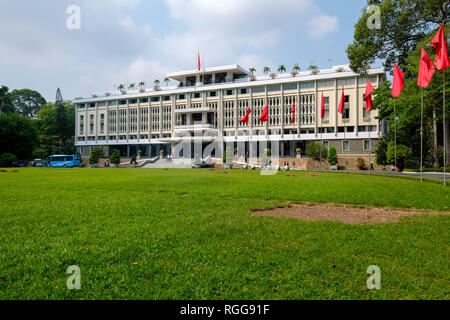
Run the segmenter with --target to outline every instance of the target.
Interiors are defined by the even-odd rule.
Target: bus
[[[80,167],[81,163],[81,156],[79,155],[53,155],[48,157],[47,166],[48,167],[62,167],[66,168],[66,167],[70,168],[75,167]]]

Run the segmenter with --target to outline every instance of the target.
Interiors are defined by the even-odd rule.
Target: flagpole
[[[369,131],[368,129],[369,133],[368,131],[369,143],[369,149],[368,147],[369,153],[369,175],[371,175],[371,141],[370,137],[371,127],[371,110],[369,110],[370,114],[369,115]]]
[[[420,131],[421,139],[421,153],[420,162],[421,178],[421,182],[423,182],[423,87],[421,87],[421,133]]]
[[[443,138],[444,148],[443,152],[444,168],[444,186],[445,188],[447,184],[446,181],[446,139],[447,141],[446,132],[446,104],[445,85],[445,68],[443,71]]]
[[[394,98],[394,135],[395,143],[394,141],[395,147],[395,157],[394,161],[395,169],[395,178],[397,178],[397,169],[398,171],[397,162],[397,127],[396,123],[397,119],[396,114],[396,101]]]

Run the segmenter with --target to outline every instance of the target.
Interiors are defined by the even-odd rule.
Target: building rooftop
[[[187,77],[209,73],[232,72],[243,76],[236,79],[228,79],[227,81],[219,83],[203,84],[202,83],[191,86],[182,85],[174,86],[160,87],[156,89],[126,90],[122,92],[103,94],[105,95],[93,95],[89,98],[78,98],[73,100],[74,103],[81,103],[103,101],[132,98],[136,98],[161,95],[179,94],[200,91],[206,91],[224,89],[231,89],[237,87],[250,87],[282,83],[317,81],[332,79],[338,79],[359,76],[350,69],[348,65],[334,66],[329,69],[321,69],[316,72],[306,71],[301,71],[294,75],[290,73],[278,74],[272,79],[270,75],[254,76],[250,76],[248,72],[237,64],[231,65],[204,69],[200,71],[196,70],[184,71],[169,73],[168,77],[178,81]],[[385,74],[385,70],[382,68],[367,69],[367,75]]]
[[[209,68],[201,69],[200,71],[196,70],[192,70],[176,72],[167,74],[167,78],[168,77],[177,81],[181,81],[185,78],[190,76],[194,76],[203,74],[212,73],[229,72],[242,75],[247,75],[249,74],[247,70],[236,64],[232,65],[229,65]]]

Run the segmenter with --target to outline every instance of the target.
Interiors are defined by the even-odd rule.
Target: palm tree
[[[167,88],[170,82],[170,80],[167,76],[164,80],[164,81],[166,85]]]
[[[253,67],[249,69],[250,74],[253,76],[256,71],[257,70]]]
[[[145,87],[146,83],[144,81],[140,81],[142,82],[139,82],[138,86],[141,88]]]
[[[319,73],[319,69],[317,65],[312,65],[312,64],[307,68],[312,72],[310,73],[314,75]]]
[[[286,72],[286,68],[285,65],[280,65],[278,68],[278,72],[281,74],[285,72]]]
[[[159,80],[155,80],[154,82],[155,86],[159,86],[160,82]]]
[[[266,76],[267,76],[267,74],[271,72],[271,69],[268,67],[264,67],[263,71]]]
[[[131,83],[128,85],[128,89],[133,90],[135,87],[136,86],[135,83]]]
[[[117,88],[119,91],[123,91],[125,89],[125,85],[123,84],[119,84],[117,87]]]
[[[300,71],[301,70],[298,64],[296,64],[293,66],[293,70],[291,74],[291,75],[295,77]]]

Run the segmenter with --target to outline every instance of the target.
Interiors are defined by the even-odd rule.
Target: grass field
[[[329,173],[313,176],[303,172],[294,177],[281,173],[275,176],[261,176],[257,171],[113,169],[52,169],[30,168],[0,173],[0,299],[450,299],[450,216],[419,216],[407,218],[398,223],[363,225],[348,225],[338,222],[308,222],[285,218],[253,216],[250,210],[275,207],[291,202],[331,203],[441,210],[449,210],[450,187],[446,189],[439,183],[427,182],[420,184],[417,180],[353,174]],[[381,267],[381,290],[368,291],[366,270],[371,264]],[[81,290],[68,290],[66,269],[70,264],[81,267]]]

